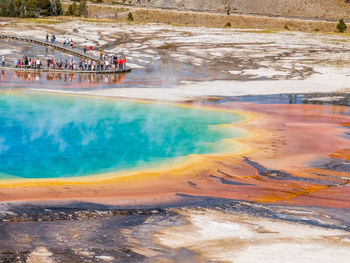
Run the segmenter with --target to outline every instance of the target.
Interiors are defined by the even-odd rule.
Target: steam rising
[[[18,94],[8,93],[0,95],[0,128],[2,132],[0,139],[0,173],[16,176],[30,178],[77,176],[141,167],[157,162],[168,160],[175,157],[180,157],[195,153],[199,154],[217,151],[215,144],[223,138],[230,136],[219,129],[213,128],[218,124],[236,122],[240,117],[230,113],[221,113],[212,111],[186,108],[161,104],[136,103],[127,101],[116,101],[101,99],[35,94]]]

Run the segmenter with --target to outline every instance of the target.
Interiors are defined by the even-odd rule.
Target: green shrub
[[[65,15],[70,16],[80,16],[80,14],[78,6],[75,1],[74,3],[73,1],[73,4],[71,4],[68,6],[68,10],[66,11]]]
[[[228,21],[225,25],[225,27],[231,27],[231,23],[229,22]]]
[[[286,30],[290,30],[288,26],[289,25],[284,25],[284,29]]]
[[[133,21],[134,20],[133,16],[131,12],[129,12],[127,18],[128,21]]]
[[[87,7],[86,0],[81,0],[78,6],[76,3],[77,2],[74,2],[68,6],[68,9],[65,14],[67,16],[74,16],[78,17],[82,16],[86,17],[88,16],[88,12]]]
[[[340,19],[336,27],[337,31],[341,33],[345,32],[347,28],[347,26],[344,21],[343,19],[344,18]]]

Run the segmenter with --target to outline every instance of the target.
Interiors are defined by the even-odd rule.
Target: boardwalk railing
[[[28,42],[33,43],[44,46],[59,50],[65,53],[67,53],[83,59],[85,59],[92,60],[97,62],[100,58],[93,56],[94,55],[84,53],[83,51],[76,48],[67,48],[61,45],[57,44],[53,44],[44,40],[37,39],[33,38],[23,37],[12,35],[2,35],[4,34],[0,35],[0,39],[11,39],[15,40]]]

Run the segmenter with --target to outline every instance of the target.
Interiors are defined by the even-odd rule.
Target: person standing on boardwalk
[[[37,58],[36,61],[36,68],[39,69],[40,69],[41,65],[41,62],[39,58]]]
[[[46,42],[48,42],[49,38],[49,34],[47,32],[46,37]]]
[[[92,50],[93,48],[91,44],[89,47],[89,52],[92,53]]]
[[[99,58],[102,59],[102,50],[100,48],[99,53]]]
[[[115,69],[117,70],[119,66],[119,64],[118,57],[115,57],[114,61]]]
[[[2,56],[2,61],[1,59],[2,63],[3,68],[5,65],[5,58],[6,57]]]
[[[85,44],[84,46],[84,54],[86,54],[87,50],[87,48]]]
[[[70,46],[72,50],[74,45],[72,38],[70,41]]]
[[[127,60],[125,56],[123,60],[124,64],[123,62],[123,67],[125,70],[126,66]]]

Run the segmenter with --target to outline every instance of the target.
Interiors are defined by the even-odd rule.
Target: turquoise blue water
[[[218,142],[224,138],[239,136],[241,131],[236,130],[225,131],[217,128],[217,124],[238,122],[243,117],[230,113],[180,107],[172,105],[153,103],[140,103],[129,101],[41,94],[22,93],[0,93],[0,178],[16,177],[25,178],[50,178],[80,176],[145,167],[157,163],[192,154],[201,154],[219,151]]]

